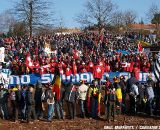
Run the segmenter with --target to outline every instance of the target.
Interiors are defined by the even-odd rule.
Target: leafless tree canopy
[[[102,26],[103,24],[108,23],[110,22],[110,18],[112,14],[116,8],[116,5],[110,0],[88,0],[85,5],[84,8],[83,13],[80,13],[77,18],[76,20],[81,24],[85,26],[87,26],[97,24],[98,26]]]
[[[0,21],[0,31],[2,32],[6,32],[10,29],[8,28],[13,25],[16,21],[12,14],[11,15],[11,11],[9,10],[7,10],[3,12],[0,14],[1,23]]]
[[[124,15],[122,11],[117,11],[113,13],[111,20],[111,25],[114,26],[119,27],[124,25]]]
[[[28,28],[31,34],[33,28],[36,28],[44,25],[46,25],[44,26],[49,25],[53,23],[52,19],[53,17],[53,13],[50,11],[51,5],[54,5],[50,2],[48,2],[44,0],[18,0],[20,1],[15,4],[16,5],[15,8],[15,12],[20,20],[24,21],[28,27]]]
[[[137,17],[136,13],[132,10],[129,10],[125,11],[123,15],[124,23],[127,27],[129,25],[135,23],[136,17]]]
[[[154,15],[160,13],[160,10],[156,4],[152,3],[152,4],[148,10],[146,14],[147,21],[148,19],[149,21],[149,22],[153,19]]]

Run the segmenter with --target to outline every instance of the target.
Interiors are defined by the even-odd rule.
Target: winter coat
[[[55,98],[54,100],[55,95],[50,88],[47,90],[46,91],[45,99],[47,102],[47,104],[54,104],[55,102]]]
[[[79,95],[79,99],[84,100],[86,100],[87,96],[88,86],[84,84],[83,84],[79,86],[78,91]]]
[[[154,82],[152,80],[148,80],[147,83],[146,92],[148,100],[151,99],[153,99],[155,96],[153,89],[154,85]]]
[[[137,85],[138,84],[139,84],[138,80],[134,77],[130,77],[132,78],[128,79],[127,84],[127,91],[130,92],[130,90],[133,84]]]
[[[8,94],[9,96],[8,90],[3,88],[3,89],[0,90],[0,104],[2,104],[8,101]]]
[[[28,106],[35,105],[35,101],[34,94],[28,90],[26,93],[26,103]]]
[[[65,93],[65,100],[69,102],[75,103],[78,96],[77,89],[76,91],[76,86],[70,83],[67,85],[67,87]]]

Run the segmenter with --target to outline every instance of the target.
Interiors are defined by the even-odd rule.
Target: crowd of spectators
[[[147,72],[153,71],[153,64],[154,58],[151,53],[145,52],[147,53],[138,53],[138,46],[136,40],[139,36],[134,33],[127,33],[124,35],[113,35],[109,33],[104,33],[106,34],[100,36],[96,34],[92,33],[83,33],[79,34],[68,34],[64,35],[42,36],[34,36],[33,38],[23,37],[18,37],[10,38],[9,42],[5,38],[0,46],[5,46],[5,59],[6,63],[4,67],[11,69],[13,75],[18,75],[32,73],[37,73],[41,74],[48,73],[54,73],[56,65],[60,68],[61,74],[65,74],[67,75],[86,72],[93,72],[94,66],[98,64],[102,66],[105,72],[111,72],[121,71],[132,72],[136,66],[140,71]],[[27,67],[25,62],[28,54],[30,55],[33,65],[32,67]],[[50,47],[53,52],[49,54],[45,52],[46,44],[50,45]],[[76,70],[74,69],[76,66]]]

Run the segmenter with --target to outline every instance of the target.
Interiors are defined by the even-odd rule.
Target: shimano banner
[[[23,75],[19,76],[11,75],[10,78],[10,86],[18,84],[37,84],[35,83],[39,80],[41,80],[43,84],[48,83],[52,81],[54,77],[54,75],[52,74],[45,74],[41,75],[37,74],[32,74],[28,75]],[[69,76],[61,75],[61,80],[62,78],[63,83],[70,82],[77,83],[81,80],[85,80],[89,83],[91,83],[94,78],[93,77],[92,73],[79,73],[81,74],[77,74],[73,76],[74,75]],[[109,72],[111,73],[106,73],[104,74],[102,80],[100,81],[105,82],[106,77],[109,77],[112,82],[114,76],[119,76],[124,75],[126,77],[126,81],[130,76],[130,73],[126,72]],[[140,73],[140,74],[139,78],[140,77],[139,81],[141,82],[145,82],[146,81],[148,76],[151,73]],[[153,79],[155,79],[154,74],[152,74]]]

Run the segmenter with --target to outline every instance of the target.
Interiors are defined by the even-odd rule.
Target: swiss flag
[[[138,43],[138,52],[141,53],[144,51],[144,50],[141,43]]]
[[[126,62],[122,62],[121,65],[123,69],[123,71],[129,72],[130,71],[131,63]]]
[[[72,73],[71,69],[68,67],[67,66],[65,73],[66,76],[70,76]]]
[[[26,59],[25,63],[28,68],[34,68],[34,66],[29,53],[28,53],[26,57]]]
[[[104,73],[103,67],[98,65],[94,67],[93,74],[94,78],[98,78],[101,79]]]

